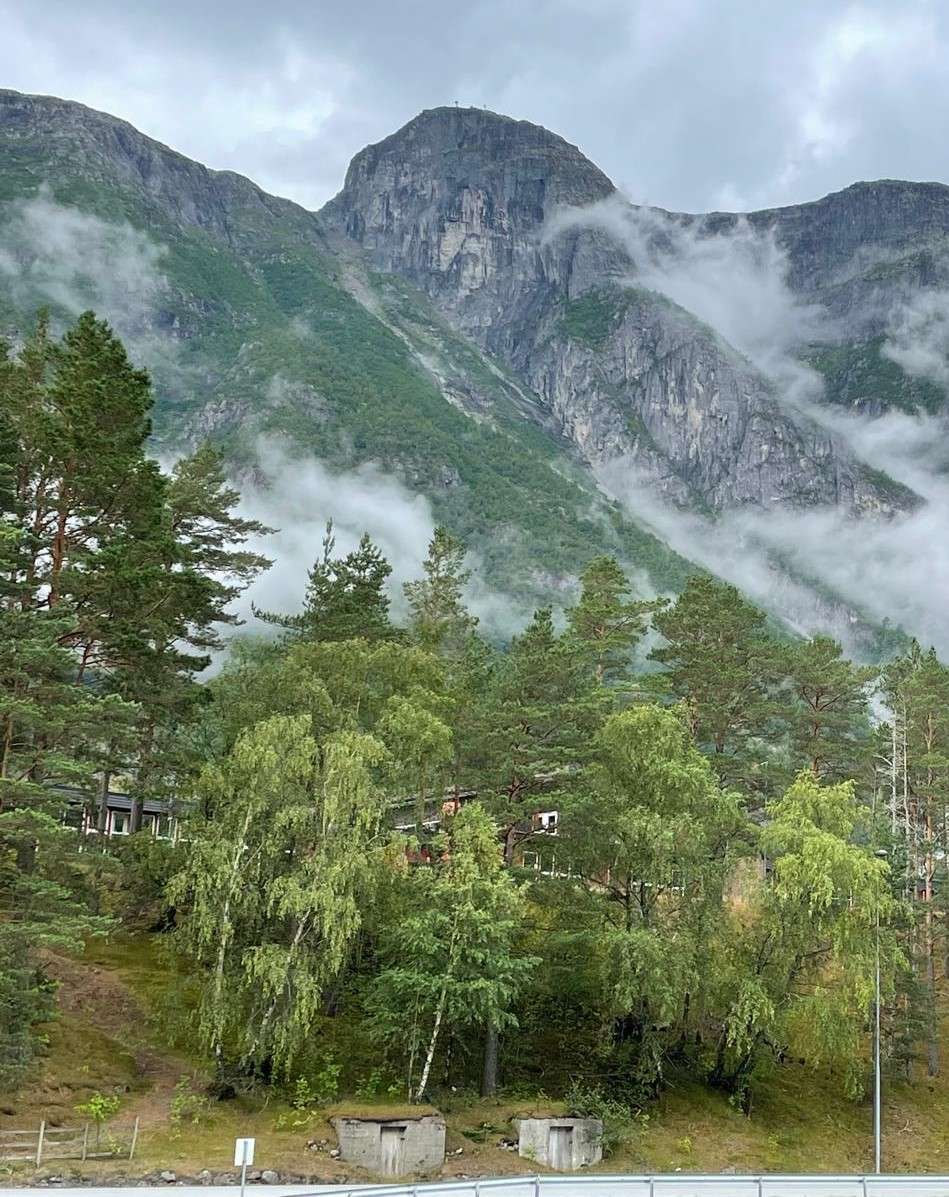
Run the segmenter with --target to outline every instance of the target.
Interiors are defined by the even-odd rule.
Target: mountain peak
[[[393,134],[359,152],[351,162],[342,192],[323,210],[329,218],[379,202],[381,196],[398,193],[401,206],[413,192],[419,200],[444,199],[463,191],[478,192],[494,205],[505,210],[515,224],[540,224],[553,206],[560,204],[586,204],[605,197],[615,190],[613,183],[575,146],[541,126],[484,109],[451,105],[426,109]]]

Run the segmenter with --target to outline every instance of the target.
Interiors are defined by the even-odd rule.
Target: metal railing
[[[381,1184],[338,1189],[339,1197],[508,1197],[888,1197],[949,1197],[949,1176],[855,1175],[707,1174],[601,1175],[588,1174],[561,1176],[552,1175],[480,1179],[460,1179],[430,1183]]]

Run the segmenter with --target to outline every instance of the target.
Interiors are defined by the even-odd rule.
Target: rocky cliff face
[[[241,468],[252,469],[258,435],[278,436],[335,470],[374,462],[426,497],[435,515],[479,551],[491,584],[532,601],[551,599],[592,553],[611,552],[648,572],[656,591],[677,590],[691,566],[595,485],[661,497],[703,513],[737,507],[800,509],[828,505],[855,512],[889,513],[916,501],[912,494],[861,463],[833,437],[784,402],[776,384],[694,315],[643,286],[642,266],[603,224],[554,220],[565,209],[624,204],[609,180],[574,147],[540,127],[472,109],[434,109],[355,157],[341,192],[319,215],[267,195],[246,178],[203,168],[110,116],[64,101],[0,90],[0,333],[19,336],[40,304],[51,303],[60,325],[88,306],[110,319],[156,379],[158,435],[169,445],[209,434],[225,443]],[[894,406],[939,408],[943,394],[919,390],[880,349],[895,303],[948,285],[949,190],[936,184],[860,184],[813,204],[737,217],[651,213],[661,238],[678,225],[705,237],[729,234],[741,222],[775,239],[787,257],[789,286],[826,313],[827,343],[817,347],[830,398],[875,413]],[[788,602],[761,592],[758,600],[787,614]]]
[[[627,463],[632,476],[677,503],[711,509],[748,504],[764,507],[834,504],[860,511],[889,511],[912,499],[896,485],[882,485],[833,436],[780,405],[771,382],[705,326],[655,293],[616,285],[629,279],[636,267],[626,252],[601,231],[580,227],[551,236],[551,220],[561,208],[583,206],[614,195],[613,184],[576,149],[546,130],[476,109],[429,110],[386,140],[361,152],[352,163],[342,192],[320,214],[325,225],[366,249],[377,269],[400,274],[426,292],[451,322],[504,362],[527,384],[592,466],[617,478],[617,463]],[[806,240],[799,250],[802,278],[807,270]]]

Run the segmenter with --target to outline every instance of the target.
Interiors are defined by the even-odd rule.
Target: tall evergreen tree
[[[85,904],[75,860],[75,831],[63,826],[64,789],[90,793],[102,728],[108,724],[117,738],[131,712],[116,698],[103,696],[75,683],[75,657],[60,643],[64,630],[72,626],[71,616],[26,602],[16,568],[23,531],[0,518],[0,1081],[13,1086],[31,1061],[35,1044],[34,1027],[52,1014],[52,987],[45,979],[39,953],[49,946],[81,951],[84,936],[104,932],[107,921],[93,916]]]
[[[498,662],[481,704],[481,724],[475,740],[479,756],[471,772],[490,812],[501,826],[506,864],[513,864],[517,848],[537,833],[531,818],[539,810],[555,810],[562,796],[576,783],[579,768],[589,757],[592,738],[606,710],[605,697],[593,678],[588,661],[569,637],[557,635],[549,608],[537,611],[529,627],[512,641],[509,652]]]
[[[427,557],[423,565],[423,578],[404,584],[403,590],[409,606],[410,631],[420,644],[434,651],[456,656],[463,651],[478,622],[466,609],[462,591],[472,575],[464,566],[466,546],[443,527],[437,527],[429,543]]]
[[[614,558],[605,556],[592,559],[581,575],[581,594],[576,606],[568,609],[567,616],[571,636],[583,653],[589,657],[597,682],[614,682],[629,672],[631,651],[645,630],[645,617],[654,604],[631,599],[632,589],[626,576]]]
[[[796,769],[807,767],[821,780],[835,781],[866,776],[870,743],[869,686],[878,671],[872,667],[858,667],[844,657],[840,644],[827,637],[817,636],[793,645],[786,651],[784,665],[793,701],[789,714],[792,758]]]
[[[389,617],[389,599],[384,588],[392,568],[365,532],[357,548],[342,558],[334,558],[335,539],[331,520],[326,527],[321,556],[309,572],[303,610],[297,616],[254,610],[258,618],[286,629],[308,640],[337,641],[358,637],[370,640],[391,638],[396,634]]]
[[[715,768],[725,781],[762,789],[767,787],[768,748],[762,746],[784,706],[775,690],[782,673],[775,643],[766,632],[764,614],[745,600],[736,588],[703,575],[692,576],[676,602],[653,616],[653,623],[667,643],[653,650],[649,657],[667,666],[666,680],[674,695],[686,701],[692,734],[701,748],[709,753]]]

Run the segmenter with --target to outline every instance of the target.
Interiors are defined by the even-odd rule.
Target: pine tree
[[[793,645],[784,654],[784,667],[794,702],[790,717],[791,752],[796,769],[807,767],[821,780],[837,781],[866,775],[870,743],[868,687],[878,671],[871,667],[858,667],[844,657],[840,644],[827,637],[818,636]]]
[[[764,614],[743,599],[736,588],[700,574],[691,578],[675,603],[654,615],[653,624],[667,643],[651,652],[649,657],[667,666],[665,679],[673,694],[686,702],[692,734],[700,748],[708,752],[719,775],[730,784],[742,783],[756,790],[768,788],[766,743],[784,707],[776,689],[781,678],[781,665],[775,642],[767,635]]]
[[[629,671],[631,652],[645,630],[645,617],[655,604],[629,599],[632,592],[628,579],[614,558],[603,556],[592,560],[581,575],[581,594],[577,605],[567,610],[567,617],[571,636],[583,653],[589,657],[597,682],[615,683]]]
[[[605,714],[606,699],[589,670],[589,661],[569,637],[556,635],[550,609],[541,609],[524,632],[513,640],[508,653],[497,661],[480,707],[480,726],[471,739],[479,755],[468,775],[475,778],[489,810],[502,829],[505,863],[513,864],[517,849],[537,833],[531,817],[540,810],[555,810],[562,795],[575,783],[579,767],[588,759],[592,737]]]
[[[411,633],[422,646],[443,654],[456,655],[463,651],[478,622],[464,607],[463,591],[472,574],[463,568],[467,549],[442,526],[434,530],[423,567],[423,578],[405,584],[403,588],[409,607]]]
[[[254,610],[259,619],[286,629],[307,640],[338,641],[359,637],[369,640],[392,638],[396,633],[389,619],[389,600],[384,585],[391,572],[391,567],[366,533],[362,537],[356,550],[341,558],[334,558],[335,539],[331,520],[326,527],[321,558],[310,569],[302,613],[292,616]]]
[[[33,1058],[33,1026],[51,1017],[51,987],[45,982],[38,954],[46,946],[81,951],[84,936],[103,933],[108,921],[91,915],[84,902],[75,861],[76,833],[62,824],[63,785],[89,793],[97,759],[97,747],[103,726],[110,725],[118,737],[131,712],[115,697],[104,697],[74,683],[75,660],[61,642],[63,632],[73,624],[70,614],[31,605],[18,579],[16,567],[24,534],[7,519],[0,519],[0,1080],[13,1086]]]

